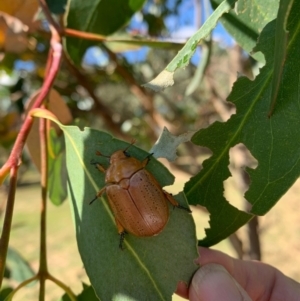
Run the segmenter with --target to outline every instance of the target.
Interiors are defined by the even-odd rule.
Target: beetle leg
[[[100,171],[105,173],[106,170],[99,162],[95,161],[92,159],[90,163],[90,164],[95,165],[96,168]]]
[[[115,220],[118,232],[120,236],[119,247],[122,250],[124,250],[123,244],[125,237],[126,232],[124,228],[118,220],[116,217]]]
[[[147,156],[142,162],[143,167],[147,167],[146,166],[149,162],[154,153],[151,153],[147,155]]]
[[[172,194],[168,193],[167,192],[163,190],[163,192],[168,201],[175,207],[188,211],[190,214],[192,211],[190,209],[180,205],[173,197]]]
[[[175,207],[178,207],[179,205],[179,203],[173,198],[172,194],[169,193],[163,190],[163,192],[168,201]]]
[[[123,244],[125,237],[126,231],[124,231],[120,233],[120,236],[119,247],[123,252],[124,249]]]
[[[106,188],[106,186],[104,187],[98,192],[94,198],[94,199],[91,200],[89,204],[91,204],[105,192]]]

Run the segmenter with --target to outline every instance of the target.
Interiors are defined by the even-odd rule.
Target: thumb
[[[218,301],[220,300],[225,301],[251,301],[251,299],[247,293],[244,290],[227,271],[223,266],[216,264],[207,264],[200,268],[195,274],[192,280],[191,284],[189,288],[189,301]]]

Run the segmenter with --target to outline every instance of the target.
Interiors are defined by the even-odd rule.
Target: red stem
[[[64,36],[68,36],[73,37],[84,39],[98,41],[103,42],[107,40],[107,37],[102,35],[79,31],[75,29],[68,28],[64,28],[62,33]]]
[[[0,170],[0,180],[3,180],[10,170],[10,181],[8,198],[5,215],[0,242],[0,285],[1,285],[4,273],[7,251],[9,242],[15,197],[17,178],[17,173],[23,148],[33,123],[33,119],[31,115],[27,114],[8,159],[4,165]],[[52,56],[48,56],[48,60],[51,60],[50,66],[42,86],[41,90],[34,103],[32,109],[40,107],[49,92],[58,72],[62,53],[62,46],[60,42],[60,38],[54,27],[50,25],[52,35],[51,40]]]
[[[20,157],[30,130],[33,123],[33,118],[28,114],[26,117],[24,122],[20,130],[12,150],[10,155],[7,161],[1,169],[0,172],[0,176],[3,174],[7,174],[11,168],[17,166],[19,163]],[[52,41],[51,45],[52,45],[53,52],[52,59],[52,63],[49,69],[49,73],[47,75],[43,84],[40,92],[36,99],[36,100],[31,109],[39,108],[42,104],[45,98],[49,92],[54,81],[57,73],[59,69],[60,61],[61,61],[62,45],[58,42]]]

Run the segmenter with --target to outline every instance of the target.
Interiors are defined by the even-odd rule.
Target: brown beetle
[[[92,163],[101,171],[105,173],[105,180],[106,186],[100,190],[90,204],[106,191],[110,207],[114,214],[117,228],[120,235],[120,242],[119,247],[123,250],[123,242],[126,231],[138,237],[153,236],[159,234],[167,223],[169,216],[169,210],[167,200],[174,206],[184,209],[190,212],[190,210],[179,205],[177,201],[169,194],[163,190],[152,174],[148,172],[145,168],[149,161],[151,154],[142,161],[130,156],[126,151],[128,147],[124,150],[119,150],[113,153],[110,157],[110,166],[106,169],[98,163]],[[99,151],[98,154],[103,156]]]

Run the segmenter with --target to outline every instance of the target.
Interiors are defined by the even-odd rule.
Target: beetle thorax
[[[140,161],[133,157],[127,157],[122,150],[119,150],[112,154],[110,158],[110,165],[106,172],[105,179],[106,184],[113,183],[118,183],[122,180],[124,179],[128,179],[135,173],[139,170],[143,169],[144,167],[141,161]]]
[[[125,154],[123,150],[119,150],[115,152],[110,156],[110,163],[111,165],[123,159],[129,158],[125,155]]]

